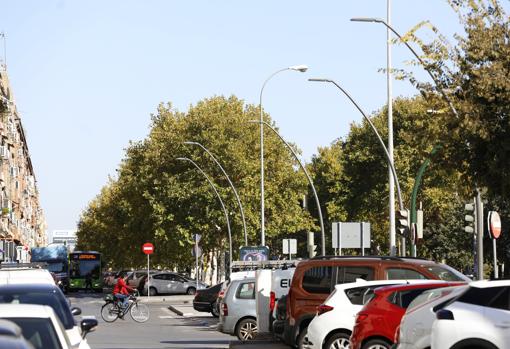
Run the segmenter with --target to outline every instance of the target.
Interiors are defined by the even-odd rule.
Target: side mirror
[[[90,332],[94,331],[98,324],[98,321],[94,318],[86,318],[81,321],[82,338],[86,338],[84,337]]]
[[[82,312],[80,308],[76,307],[72,307],[74,308],[71,308],[71,312],[73,316],[81,315]]]

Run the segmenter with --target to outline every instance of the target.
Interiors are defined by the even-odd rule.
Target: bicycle
[[[104,299],[106,303],[102,306],[101,311],[101,316],[105,322],[113,322],[121,316],[125,316],[129,312],[132,319],[137,322],[141,323],[145,322],[149,319],[150,315],[149,307],[145,304],[138,302],[139,292],[136,290],[134,295],[130,295],[128,299],[128,306],[124,308],[122,300],[118,299],[114,296],[110,294],[106,295]]]

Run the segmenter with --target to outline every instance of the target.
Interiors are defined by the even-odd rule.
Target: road
[[[82,308],[82,316],[92,315],[96,317],[99,323],[96,331],[87,335],[88,344],[94,349],[139,349],[184,348],[204,349],[229,348],[230,344],[235,345],[238,340],[234,337],[216,331],[217,320],[207,313],[199,313],[194,311],[192,307],[192,296],[165,296],[152,297],[148,303],[152,317],[145,323],[136,323],[127,315],[124,320],[119,319],[112,323],[107,323],[102,320],[100,313],[100,309],[103,303],[102,295],[81,293],[68,295],[72,305]],[[167,308],[171,305],[182,312],[184,316],[179,316]]]

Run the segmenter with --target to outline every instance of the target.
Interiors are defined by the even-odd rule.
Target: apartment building
[[[36,180],[21,119],[16,107],[10,86],[5,65],[0,65],[0,261],[26,260],[26,254],[19,253],[20,250],[27,251],[32,247],[43,246],[47,243],[45,234],[46,226],[44,215],[40,203]]]

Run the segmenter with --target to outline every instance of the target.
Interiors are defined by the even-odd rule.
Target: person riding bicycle
[[[134,289],[127,285],[126,282],[127,277],[127,273],[121,273],[121,274],[118,279],[118,280],[113,289],[113,294],[118,300],[122,300],[122,306],[124,309],[127,308],[128,304],[128,300],[130,292],[134,292]]]

